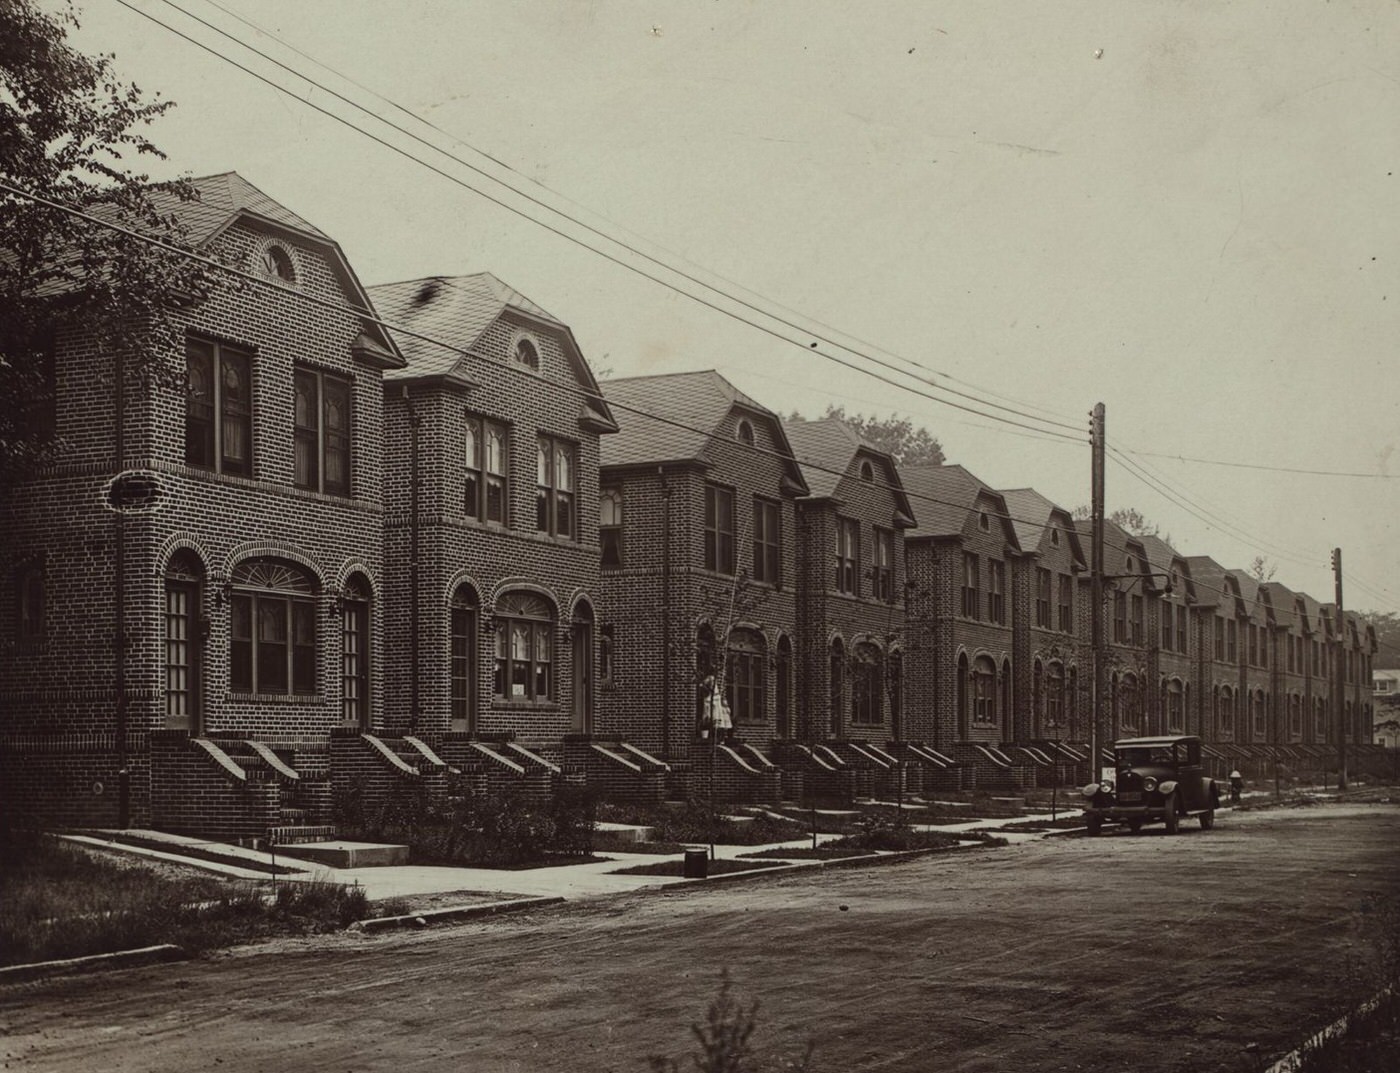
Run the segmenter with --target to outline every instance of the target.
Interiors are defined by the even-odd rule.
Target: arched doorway
[[[593,728],[594,706],[594,615],[591,605],[581,600],[575,608],[572,625],[573,685],[573,698],[571,730],[576,733],[591,733]]]
[[[193,736],[202,733],[202,697],[204,626],[201,610],[204,569],[197,557],[187,549],[173,555],[165,572],[164,596],[165,728],[175,730],[185,730]]]

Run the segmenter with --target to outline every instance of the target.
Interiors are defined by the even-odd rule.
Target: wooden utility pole
[[[1105,689],[1104,615],[1104,490],[1105,462],[1105,404],[1097,403],[1091,414],[1091,517],[1092,521],[1091,554],[1091,622],[1092,682],[1090,744],[1091,780],[1097,782],[1101,765],[1101,744],[1102,712]]]
[[[1348,787],[1347,758],[1347,744],[1348,730],[1345,712],[1345,666],[1346,656],[1342,569],[1342,552],[1339,547],[1332,551],[1332,563],[1335,587],[1335,636],[1336,640],[1334,678],[1334,706],[1338,753],[1338,791],[1345,792]]]

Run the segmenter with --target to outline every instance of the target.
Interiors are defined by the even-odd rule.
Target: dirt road
[[[796,1055],[813,1038],[818,1071],[1241,1070],[1255,1057],[1285,1050],[1310,1029],[1331,1020],[1370,985],[1362,976],[1369,908],[1400,889],[1400,807],[1348,805],[1224,816],[1215,830],[1055,841],[945,855],[912,863],[630,896],[388,939],[349,936],[240,951],[214,960],[0,991],[0,1052],[9,1070],[281,1070],[642,1071],[649,1054],[689,1052],[689,1025],[702,1015],[726,967],[740,997],[761,999],[758,1046],[769,1057]]]

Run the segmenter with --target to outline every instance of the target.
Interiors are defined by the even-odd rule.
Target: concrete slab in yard
[[[600,821],[595,824],[595,833],[608,835],[617,842],[643,842],[650,841],[653,837],[654,827]]]
[[[409,863],[409,848],[404,845],[382,844],[338,840],[333,841],[302,843],[278,847],[278,854],[311,861],[332,868],[354,868],[401,865]]]

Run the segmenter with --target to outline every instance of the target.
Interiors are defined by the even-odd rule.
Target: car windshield
[[[1127,748],[1118,750],[1118,761],[1120,767],[1133,767],[1159,765],[1170,765],[1175,762],[1173,746],[1154,746]]]

